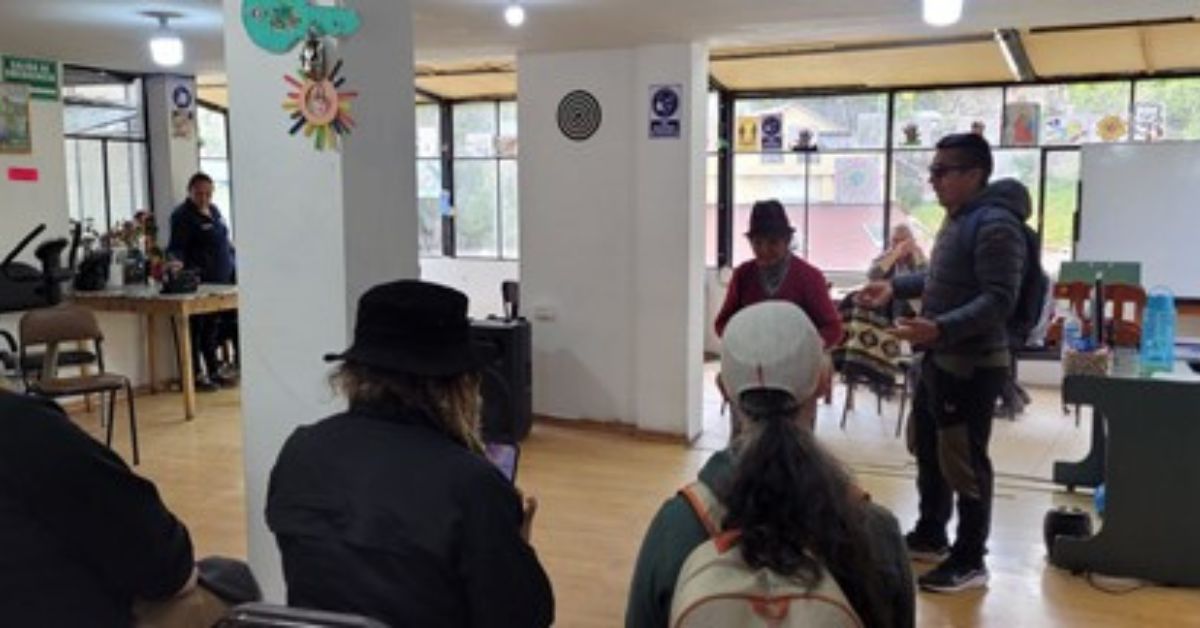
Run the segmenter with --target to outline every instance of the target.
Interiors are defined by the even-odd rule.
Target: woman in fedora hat
[[[723,335],[726,324],[735,313],[748,305],[769,300],[782,300],[794,303],[804,311],[816,326],[827,350],[841,341],[843,324],[830,298],[826,278],[820,270],[791,253],[790,246],[794,231],[783,206],[777,199],[756,202],[752,209],[749,229],[746,234],[754,253],[754,259],[741,264],[734,272],[729,285],[725,301],[715,320],[717,335]]]
[[[271,474],[266,516],[281,551],[289,605],[367,615],[393,626],[548,626],[553,622],[554,604],[550,584],[528,540],[535,502],[525,499],[485,457],[478,433],[480,360],[470,341],[466,296],[450,288],[420,281],[399,281],[374,287],[360,299],[353,343],[349,350],[325,358],[341,362],[331,380],[349,402],[349,410],[296,430],[284,446]]]

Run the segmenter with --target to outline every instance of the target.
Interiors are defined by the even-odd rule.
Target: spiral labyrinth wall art
[[[585,141],[594,135],[601,125],[602,113],[599,101],[589,92],[582,90],[577,90],[569,93],[563,97],[559,104],[558,111],[558,125],[563,135],[572,140],[579,142]]]

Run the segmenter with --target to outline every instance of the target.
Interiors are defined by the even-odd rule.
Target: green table
[[[1093,405],[1107,429],[1107,456],[1103,466],[1106,489],[1106,513],[1100,533],[1088,539],[1062,539],[1054,544],[1051,563],[1074,572],[1091,571],[1108,575],[1140,578],[1168,585],[1200,586],[1200,398],[1200,383],[1140,378],[1105,378],[1074,376],[1064,379],[1063,391],[1066,402]]]

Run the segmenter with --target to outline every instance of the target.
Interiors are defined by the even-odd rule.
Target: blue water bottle
[[[1157,372],[1171,372],[1174,367],[1174,351],[1176,314],[1173,293],[1166,287],[1159,286],[1152,289],[1149,293],[1143,319],[1140,360],[1143,372],[1148,375]]]
[[[1082,323],[1073,311],[1068,311],[1064,319],[1062,330],[1062,351],[1064,354],[1070,351],[1080,351],[1082,348]]]

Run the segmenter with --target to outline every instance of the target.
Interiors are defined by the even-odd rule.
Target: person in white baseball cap
[[[791,303],[779,301],[768,301],[747,308],[731,319],[723,339],[720,381],[735,413],[733,432],[736,436],[743,421],[739,399],[748,390],[778,390],[790,395],[799,410],[802,423],[811,430],[814,424],[817,397],[828,383],[828,364],[824,356],[821,337],[805,312]]]
[[[696,548],[727,531],[741,531],[737,543],[748,566],[796,578],[809,587],[815,587],[822,569],[830,574],[863,625],[911,627],[915,622],[915,602],[912,576],[898,523],[890,512],[870,502],[866,494],[855,486],[844,466],[817,442],[810,428],[823,387],[825,364],[822,339],[804,311],[787,302],[765,302],[742,309],[731,319],[723,338],[721,376],[740,428],[728,448],[713,455],[699,473],[699,478],[662,506],[646,533],[635,568],[626,613],[626,628],[669,626],[672,604],[685,563]]]

